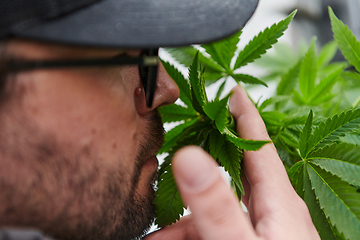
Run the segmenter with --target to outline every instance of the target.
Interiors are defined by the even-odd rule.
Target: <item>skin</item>
[[[190,207],[192,214],[183,218],[179,222],[146,236],[145,240],[163,240],[167,239],[178,240],[199,240],[237,239],[252,240],[258,239],[275,240],[320,239],[314,226],[307,208],[305,204],[292,187],[287,176],[286,172],[273,144],[267,144],[258,151],[254,152],[244,152],[245,194],[242,199],[248,210],[248,214],[243,212],[234,194],[229,188],[222,178],[213,159],[201,149],[192,146],[184,148],[176,153],[172,162],[173,173],[184,203]],[[237,123],[237,130],[241,138],[259,140],[269,140],[265,126],[257,110],[248,98],[244,90],[239,87],[235,87],[230,102],[230,110]]]
[[[163,141],[164,133],[161,120],[155,109],[160,106],[172,103],[179,97],[179,89],[161,65],[158,74],[158,84],[152,108],[146,108],[145,97],[137,66],[114,67],[38,70],[18,73],[8,84],[7,91],[11,91],[10,98],[2,104],[0,115],[0,227],[30,227],[40,229],[50,236],[60,239],[130,239],[136,236],[142,235],[153,219],[153,204],[154,192],[151,186],[158,166],[155,156]],[[53,59],[110,58],[122,53],[133,56],[139,55],[140,51],[129,50],[85,48],[71,47],[17,39],[9,42],[7,48],[8,54],[18,58],[31,59]]]

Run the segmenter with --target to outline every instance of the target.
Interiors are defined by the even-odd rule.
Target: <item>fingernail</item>
[[[178,185],[184,186],[190,190],[196,191],[200,191],[205,189],[213,183],[217,177],[218,172],[216,166],[210,156],[201,149],[197,147],[186,147],[186,149],[181,150],[174,156],[173,169],[174,176],[176,181]]]

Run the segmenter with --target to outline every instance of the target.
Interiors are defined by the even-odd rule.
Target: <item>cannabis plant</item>
[[[314,223],[322,239],[359,239],[360,233],[360,111],[358,107],[360,100],[360,44],[347,26],[342,23],[329,7],[329,13],[335,40],[327,44],[318,52],[315,37],[306,49],[299,54],[294,52],[291,59],[284,64],[273,64],[285,62],[279,46],[273,54],[265,54],[281,37],[295,15],[295,11],[285,19],[259,33],[242,50],[237,47],[241,32],[221,41],[205,45],[171,49],[166,49],[178,62],[189,68],[189,73],[187,78],[176,68],[168,62],[163,62],[164,67],[179,86],[181,103],[159,108],[164,123],[177,122],[177,126],[167,132],[165,143],[159,153],[168,153],[161,166],[156,200],[156,222],[160,227],[173,223],[183,214],[184,208],[171,171],[171,160],[175,152],[182,147],[190,144],[200,146],[212,156],[230,175],[232,185],[239,198],[243,195],[241,162],[243,150],[254,151],[262,147],[267,141],[244,140],[238,137],[235,131],[235,123],[228,110],[228,100],[231,94],[223,92],[228,81],[234,81],[246,88],[254,84],[266,86],[269,81],[277,81],[277,88],[273,96],[259,103],[255,103],[265,123],[269,134],[288,172],[289,177],[297,193],[303,198],[307,205]],[[261,79],[254,76],[239,73],[238,69],[254,61],[257,65],[269,63],[272,67],[268,74]],[[205,87],[219,81],[216,98],[209,101]],[[339,62],[332,61],[338,48],[346,60]]]

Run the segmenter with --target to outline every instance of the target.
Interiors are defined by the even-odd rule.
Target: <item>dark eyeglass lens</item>
[[[142,81],[145,93],[146,101],[148,107],[151,108],[153,101],[155,91],[156,87],[157,74],[158,70],[158,66],[141,66],[140,64],[139,68],[140,72],[140,76]],[[143,51],[142,56],[157,56],[158,54],[158,49],[148,49]]]

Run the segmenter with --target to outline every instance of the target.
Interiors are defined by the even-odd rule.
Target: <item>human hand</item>
[[[273,144],[267,144],[258,151],[254,152],[244,152],[243,164],[245,176],[244,180],[245,196],[241,199],[248,209],[248,214],[243,212],[237,199],[217,170],[217,165],[207,153],[197,147],[190,146],[179,150],[173,158],[172,167],[176,182],[184,203],[190,207],[192,214],[181,219],[177,222],[147,236],[145,240],[160,240],[164,239],[179,240],[192,240],[199,239],[208,240],[231,239],[244,239],[248,240],[259,239],[277,240],[316,239],[320,238],[313,224],[308,210],[305,203],[296,193],[291,185],[284,167]],[[236,120],[238,133],[243,139],[269,140],[265,126],[258,112],[246,95],[245,91],[239,87],[235,87],[230,102],[230,111]]]

